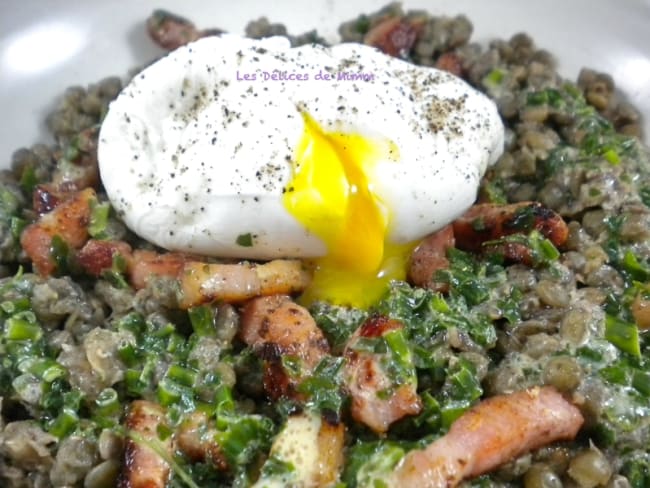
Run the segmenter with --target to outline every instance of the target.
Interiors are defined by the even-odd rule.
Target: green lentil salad
[[[129,284],[119,255],[96,277],[82,270],[66,240],[55,235],[50,245],[55,271],[49,278],[36,275],[20,241],[23,229],[56,204],[42,186],[88,176],[96,166],[97,131],[109,104],[120,92],[124,80],[110,77],[86,88],[69,87],[47,121],[56,143],[17,150],[0,183],[0,487],[112,487],[119,483],[127,440],[158,448],[130,430],[124,419],[132,402],[145,399],[165,411],[155,436],[168,441],[193,414],[200,411],[219,450],[219,460],[196,459],[178,450],[163,459],[171,468],[168,486],[250,486],[260,479],[281,480],[284,486],[309,486],[292,477],[296,468],[270,449],[291,414],[308,411],[346,427],[342,467],[331,487],[385,487],[384,480],[406,452],[443,436],[458,417],[484,399],[542,385],[553,385],[577,406],[586,421],[573,441],[555,442],[513,459],[491,472],[462,482],[462,487],[649,487],[650,477],[650,150],[640,141],[640,114],[617,92],[610,76],[584,69],[575,83],[559,76],[553,56],[523,33],[482,46],[471,41],[472,24],[465,16],[444,17],[391,5],[340,25],[341,41],[364,42],[372,28],[393,17],[420,27],[402,57],[421,66],[454,66],[460,76],[494,100],[506,127],[506,151],[485,176],[479,190],[481,201],[497,203],[536,201],[557,212],[568,224],[569,238],[559,249],[530,227],[516,237],[534,256],[529,264],[507,262],[497,253],[478,254],[448,249],[449,267],[435,278],[446,285],[444,293],[394,281],[386,295],[367,312],[318,302],[309,310],[332,350],[296,388],[299,396],[272,398],[264,392],[263,357],[239,338],[240,307],[218,302],[181,310],[174,286],[162,278],[137,291]],[[399,381],[416,384],[422,407],[418,414],[404,417],[381,436],[350,418],[350,394],[344,379],[345,346],[369,316],[387,317],[403,323],[403,329],[379,341]],[[114,213],[98,182],[87,228],[92,239],[126,242],[134,249],[155,249],[130,232]],[[291,37],[283,26],[263,18],[246,26],[248,37],[288,36],[294,45],[325,41],[314,31]],[[299,366],[288,356],[281,363],[288,377]],[[188,22],[174,17],[198,37],[216,31],[199,32]],[[155,12],[154,21],[169,19],[169,13]]]

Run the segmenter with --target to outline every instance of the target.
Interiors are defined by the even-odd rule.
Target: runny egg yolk
[[[398,150],[394,143],[384,140],[374,140],[361,135],[336,132],[325,132],[309,115],[303,114],[305,128],[293,160],[293,178],[284,191],[283,202],[288,211],[307,229],[322,240],[327,248],[327,255],[313,261],[314,274],[312,283],[300,299],[306,304],[321,300],[337,304],[365,308],[376,302],[384,293],[390,280],[405,278],[407,260],[413,245],[396,245],[387,241],[387,234],[390,224],[390,211],[374,193],[371,178],[373,167],[381,160],[398,160]]]

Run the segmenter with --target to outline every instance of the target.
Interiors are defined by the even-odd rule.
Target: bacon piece
[[[461,60],[456,53],[448,52],[441,55],[437,60],[435,64],[436,68],[446,71],[456,76],[461,77],[463,73],[463,68]]]
[[[87,227],[90,219],[90,201],[95,198],[95,191],[89,188],[70,195],[50,212],[43,215],[35,222],[25,228],[21,236],[21,245],[33,263],[36,272],[43,276],[50,276],[56,269],[56,264],[51,254],[52,238],[58,235],[70,249],[79,249],[88,239]]]
[[[345,425],[340,422],[332,424],[323,417],[313,412],[302,412],[288,417],[284,425],[275,438],[269,453],[269,459],[276,459],[292,465],[294,469],[291,479],[283,479],[273,474],[265,474],[254,484],[252,488],[263,488],[273,486],[285,486],[311,488],[322,488],[334,486],[339,477],[343,463],[343,459],[345,435]]]
[[[186,257],[178,253],[165,253],[161,254],[148,250],[135,250],[128,271],[131,284],[137,289],[141,289],[145,287],[150,277],[166,277],[177,278],[179,275],[186,261]]]
[[[147,31],[152,40],[161,47],[168,50],[173,50],[184,45],[203,37],[222,33],[223,31],[219,29],[209,29],[201,31],[189,20],[165,10],[159,9],[153,12],[146,22]]]
[[[389,486],[404,488],[451,488],[456,486],[464,479],[474,477],[489,471],[523,454],[555,441],[573,439],[584,422],[579,410],[567,401],[552,387],[536,387],[524,391],[488,398],[459,417],[452,425],[448,433],[424,449],[409,452],[396,468],[389,481]]]
[[[239,335],[243,342],[255,349],[264,361],[264,387],[270,398],[276,400],[282,396],[299,397],[294,388],[307,376],[330,351],[328,342],[307,310],[294,302],[287,296],[279,295],[251,299],[242,309]],[[302,374],[298,377],[289,377],[284,369],[281,359],[286,355],[296,356],[301,360]]]
[[[446,292],[449,284],[435,281],[435,272],[440,269],[445,269],[449,267],[449,262],[446,256],[447,250],[455,246],[455,242],[453,228],[450,224],[425,238],[414,250],[411,256],[408,272],[408,278],[411,283],[417,286],[430,289],[436,291]]]
[[[370,45],[379,49],[386,54],[397,57],[407,57],[411,49],[415,43],[418,35],[418,28],[412,23],[400,17],[391,17],[380,22],[369,30],[364,37],[364,44]]]
[[[538,202],[521,202],[507,205],[501,205],[486,203],[474,205],[462,216],[453,223],[453,229],[457,247],[464,250],[475,252],[481,251],[483,244],[487,241],[496,240],[502,237],[518,233],[526,234],[535,229],[547,238],[556,246],[562,246],[568,238],[568,227],[560,215]],[[530,257],[526,247],[521,245],[504,247],[505,257],[511,260],[525,262]]]
[[[165,413],[162,407],[154,403],[142,400],[136,400],[132,404],[125,420],[126,428],[136,434],[136,438],[128,437],[125,446],[125,461],[118,483],[118,488],[166,488],[170,473],[170,466],[159,454],[145,444],[154,444],[171,458],[173,454],[172,441],[171,436],[164,440],[159,437],[158,430],[165,422]]]
[[[299,292],[305,289],[310,280],[309,274],[305,271],[301,262],[297,260],[285,260],[280,259],[261,264],[249,264],[245,263],[231,264],[208,264],[200,262],[187,262],[184,266],[180,275],[182,294],[181,307],[186,308],[203,303],[219,300],[230,302],[241,302],[260,295],[291,294]]]
[[[215,440],[216,429],[210,425],[209,417],[203,412],[197,411],[190,414],[181,424],[175,438],[178,449],[184,453],[188,458],[194,462],[208,462],[219,469],[224,470],[228,469],[227,461],[220,447]]]
[[[107,241],[90,239],[86,243],[76,254],[76,261],[83,269],[87,274],[97,277],[101,276],[102,272],[111,269],[113,265],[113,260],[115,256],[120,255],[128,262],[131,258],[131,248],[127,243],[120,241]]]
[[[148,250],[135,250],[129,263],[128,273],[132,285],[137,289],[144,288],[150,277],[167,277],[179,280],[181,293],[180,308],[187,308],[217,300],[232,303],[243,302],[254,297],[281,294],[292,294],[304,290],[310,281],[310,277],[299,260],[275,260],[262,264],[243,263],[231,264],[197,262],[194,257],[178,253],[167,253],[161,254]]]
[[[383,316],[372,316],[361,325],[348,341],[344,353],[346,359],[345,372],[346,383],[352,399],[351,410],[352,417],[357,421],[363,423],[379,434],[386,432],[392,423],[408,415],[415,415],[419,413],[422,407],[421,400],[417,393],[415,381],[396,385],[382,366],[383,354],[354,349],[360,339],[381,337],[390,331],[403,328],[403,323]]]
[[[338,479],[344,463],[345,435],[345,425],[341,422],[331,423],[324,418],[321,421],[321,427],[318,434],[317,445],[319,457],[318,468],[315,478],[315,486],[322,487],[333,486]]]

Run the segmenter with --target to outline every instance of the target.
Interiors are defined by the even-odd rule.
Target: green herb
[[[287,462],[281,459],[274,455],[271,455],[266,461],[263,466],[261,472],[261,479],[270,478],[280,477],[284,476],[289,475],[295,472],[295,468],[292,463]]]
[[[251,233],[247,233],[245,234],[241,234],[237,236],[236,240],[236,244],[243,247],[252,247],[253,245],[253,237]]]
[[[386,344],[389,353],[384,365],[389,377],[395,386],[406,384],[417,385],[417,379],[410,345],[407,340],[403,328],[388,331],[381,337]]]
[[[483,264],[478,261],[474,255],[464,252],[455,248],[450,248],[447,253],[450,264],[449,268],[437,271],[435,276],[437,281],[450,284],[450,293],[456,295],[461,295],[469,305],[476,305],[483,302],[489,298],[489,285],[486,279],[487,268]]]
[[[498,68],[494,68],[494,69],[484,77],[482,81],[483,85],[489,88],[494,88],[500,85],[504,79],[506,73],[502,69]]]
[[[465,359],[461,358],[448,367],[447,376],[444,384],[439,395],[441,399],[440,403],[441,421],[443,429],[448,429],[454,421],[475,403],[481,396],[483,392],[482,388],[478,379],[476,369],[472,363]]]
[[[388,488],[385,481],[399,461],[403,458],[408,448],[408,444],[389,441],[379,441],[375,442],[358,442],[349,448],[347,455],[347,461],[342,478],[347,488],[363,488],[367,487],[378,488]]]
[[[522,300],[523,294],[518,288],[512,288],[509,294],[504,298],[502,298],[497,301],[497,305],[503,317],[507,320],[509,324],[515,324],[521,320],[521,316],[520,305]]]
[[[122,255],[116,252],[112,257],[112,264],[110,269],[106,269],[102,271],[102,277],[106,280],[113,286],[119,289],[126,289],[130,287],[124,276],[127,269],[127,265],[126,261]]]
[[[37,323],[35,315],[30,311],[21,311],[8,318],[5,322],[5,327],[4,336],[6,340],[19,341],[26,340],[35,341],[41,338],[43,333],[42,329],[38,323]]]
[[[644,186],[640,188],[639,193],[641,199],[645,206],[650,207],[650,186]]]
[[[10,227],[11,233],[15,240],[18,241],[24,229],[27,225],[27,220],[17,217],[10,217],[9,221],[10,223]]]
[[[620,261],[620,265],[623,271],[629,275],[633,279],[642,282],[650,281],[650,265],[641,262],[632,251],[628,250],[624,254],[622,260]]]
[[[344,359],[341,357],[325,356],[311,374],[306,379],[301,382],[297,388],[298,392],[305,394],[308,398],[306,402],[306,406],[319,412],[329,411],[339,416],[343,405],[347,397],[344,389],[342,373],[343,373]]]
[[[106,239],[108,236],[106,232],[111,205],[107,202],[100,204],[97,200],[93,199],[90,202],[90,222],[88,228],[88,232],[90,236],[96,239]]]
[[[366,15],[360,15],[357,19],[354,25],[354,31],[360,34],[366,34],[370,27],[370,18]]]
[[[39,182],[36,172],[33,165],[29,164],[23,168],[20,179],[19,183],[21,188],[26,195],[31,196],[35,188]]]
[[[645,488],[650,486],[650,456],[647,452],[642,454],[637,455],[626,461],[621,470],[621,473],[626,476],[632,488]]]
[[[317,302],[310,307],[310,312],[319,327],[324,333],[328,340],[332,348],[333,353],[337,354],[342,352],[343,348],[353,333],[367,317],[367,312],[361,310],[332,305],[324,302]]]
[[[216,336],[216,329],[214,323],[214,310],[211,306],[205,305],[190,308],[188,311],[190,321],[195,333],[199,336],[208,336],[212,337]]]
[[[63,157],[68,162],[72,162],[76,160],[80,155],[79,142],[79,136],[77,135],[72,138],[69,144],[65,147]]]
[[[229,416],[222,416],[221,421],[225,426],[216,433],[215,439],[231,466],[244,466],[251,462],[259,453],[267,451],[270,446],[271,437],[274,433],[274,426],[270,419],[257,415],[235,415]]]
[[[122,408],[118,394],[116,390],[112,388],[106,388],[97,395],[95,402],[97,409],[97,415],[104,417],[119,415],[121,414]]]
[[[55,264],[58,273],[63,274],[68,271],[68,265],[70,254],[69,247],[60,235],[54,235],[51,240],[50,249],[50,255]]]
[[[484,179],[481,185],[481,192],[483,197],[489,202],[499,204],[506,204],[508,201],[506,193],[503,187],[503,182],[498,179],[492,179],[484,178]]]
[[[634,323],[627,322],[611,315],[607,314],[606,319],[606,325],[605,336],[607,340],[623,351],[636,357],[640,357],[641,353],[640,349],[638,329]]]
[[[79,418],[77,412],[72,409],[64,407],[60,413],[48,427],[49,433],[59,438],[63,438],[75,430],[79,423]]]

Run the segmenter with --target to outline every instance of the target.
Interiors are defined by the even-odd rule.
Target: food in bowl
[[[552,58],[524,34],[483,47],[470,43],[471,24],[463,16],[451,19],[391,6],[341,25],[341,39],[374,46],[393,59],[361,46],[288,48],[287,41],[274,38],[257,41],[211,36],[183,19],[157,11],[148,23],[151,34],[164,46],[179,49],[135,76],[125,89],[115,77],[86,90],[71,89],[49,121],[58,144],[19,150],[2,181],[2,334],[0,474],[4,486],[421,486],[646,486],[648,482],[650,275],[650,186],[647,148],[638,140],[639,115],[618,96],[609,77],[585,70],[575,85],[557,75]],[[448,143],[471,129],[485,139],[461,139],[463,151],[454,152],[470,170],[457,172],[479,187],[442,186],[430,195],[427,174],[374,184],[374,169],[356,165],[370,155],[389,168],[416,160],[441,140],[418,145],[404,127],[423,109],[405,102],[387,108],[412,115],[388,115],[382,134],[382,106],[367,106],[373,117],[359,123],[351,114],[332,126],[318,115],[319,101],[290,105],[294,124],[274,124],[261,113],[236,115],[233,105],[267,87],[274,95],[264,100],[281,106],[304,80],[235,68],[231,83],[246,96],[224,95],[212,119],[232,117],[240,132],[201,138],[212,118],[201,118],[201,89],[225,79],[216,62],[215,80],[198,85],[191,99],[193,48],[228,52],[227,42],[286,57],[300,52],[311,61],[340,52],[400,69],[443,80],[477,100],[482,114],[468,120],[454,103],[463,124],[430,125],[424,139],[439,131]],[[235,206],[221,230],[217,221],[190,230],[192,212],[219,202],[199,202],[175,222],[172,217],[201,190],[225,191],[206,180],[221,177],[220,185],[238,182],[218,165],[175,185],[170,172],[189,173],[191,165],[226,157],[242,172],[237,153],[260,155],[261,165],[278,156],[278,188],[250,196],[253,204],[276,206],[276,215],[238,222]],[[353,268],[373,253],[361,228],[384,200],[405,205],[400,215],[434,220],[403,240],[392,264],[402,278],[377,285],[335,272],[319,282],[318,270],[333,263],[310,259],[344,251]],[[303,221],[312,211],[299,212],[282,200],[310,162],[317,176],[303,186],[312,191],[332,168],[345,168],[344,182],[368,192],[357,221],[330,243]],[[305,228],[297,247],[263,255],[256,226],[283,234],[268,221],[295,217]],[[155,189],[171,184],[154,207],[169,206],[147,235],[148,177]],[[287,32],[263,19],[248,26],[249,37],[263,38]],[[191,247],[194,235],[206,230],[227,238],[210,252],[210,238],[199,251]],[[455,200],[442,217],[428,203],[409,215],[421,198]],[[386,197],[380,189],[407,190],[417,182],[422,198]],[[325,104],[336,115],[362,104],[353,94],[339,105]],[[382,98],[371,72],[352,82]],[[452,98],[424,90],[419,95],[434,108]],[[188,139],[159,136],[176,121]],[[312,33],[288,39],[294,45],[321,41]],[[449,71],[452,75],[412,68],[404,61]],[[430,161],[431,171],[450,170],[450,161]],[[262,134],[284,148],[273,156],[275,145],[254,143]],[[501,122],[505,127],[505,151],[497,156]],[[161,82],[176,77],[187,94]],[[223,137],[233,151],[211,149]],[[359,302],[371,286],[382,295]],[[342,202],[340,193],[321,191],[331,201]],[[345,291],[322,295],[329,285]],[[299,158],[312,147],[313,160]],[[391,161],[391,150],[406,160]],[[161,83],[146,80],[154,72]]]

